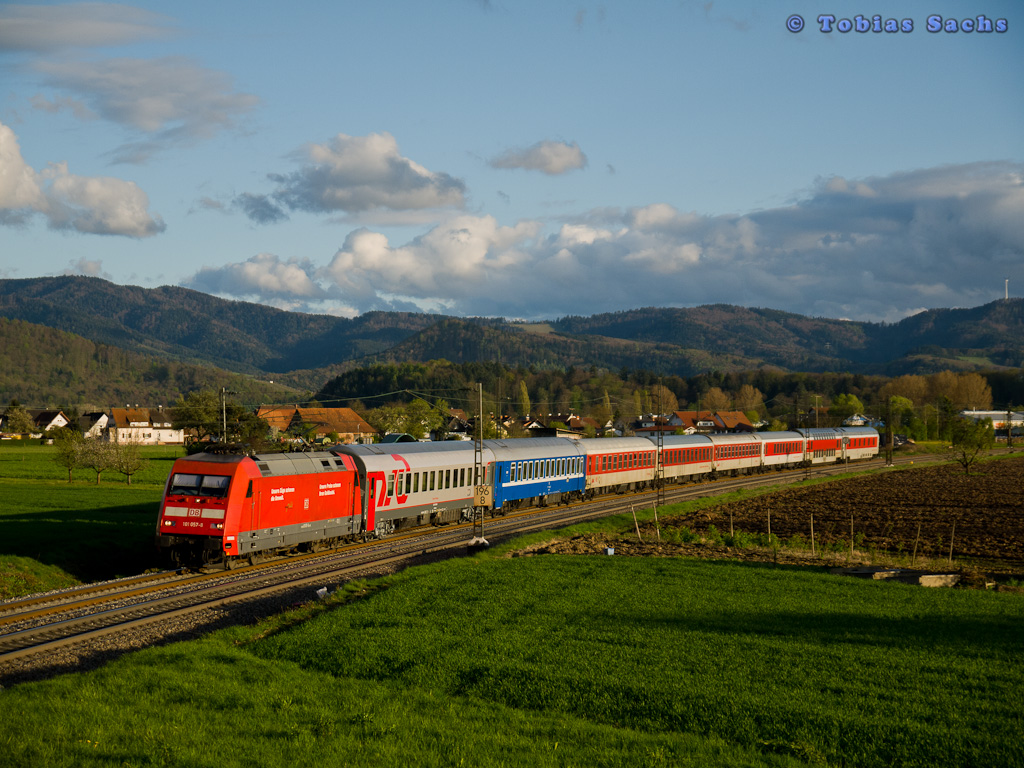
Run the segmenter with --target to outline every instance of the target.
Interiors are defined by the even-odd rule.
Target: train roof
[[[614,437],[610,438],[593,438],[581,440],[582,446],[587,455],[596,455],[619,452],[640,451],[649,451],[655,448],[650,441],[642,437]]]
[[[439,453],[450,454],[464,452],[474,453],[474,444],[470,441],[433,441],[431,442],[408,442],[357,444],[339,444],[330,448],[329,452],[360,456],[388,455],[397,453],[409,455],[424,453]]]
[[[532,438],[498,440],[484,440],[485,448],[491,449],[496,461],[508,461],[573,457],[581,456],[584,452],[578,441],[566,438],[550,437]]]
[[[274,476],[281,476],[327,472],[348,471],[352,470],[351,459],[336,456],[328,451],[315,451],[317,452],[273,453],[257,454],[251,458],[257,465],[263,477]]]

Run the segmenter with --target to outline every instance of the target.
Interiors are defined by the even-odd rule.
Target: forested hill
[[[507,322],[501,319],[462,319],[429,314],[372,312],[353,319],[289,312],[246,302],[228,301],[180,287],[145,288],[121,286],[96,278],[69,276],[0,281],[0,315],[75,333],[91,341],[162,359],[208,364],[238,372],[263,375],[313,389],[344,370],[374,362],[412,362],[445,359],[458,363],[484,361],[542,368],[582,366],[616,370],[628,368],[685,376],[712,369],[726,371],[772,367],[790,371],[844,371],[894,375],[1021,365],[1024,360],[1024,299],[1000,300],[977,308],[929,310],[892,325],[805,317],[775,310],[713,305],[691,308],[651,308],[585,317],[567,317],[545,323]]]
[[[117,285],[98,278],[66,276],[17,280],[0,280],[0,316],[27,321],[73,333],[95,341],[142,353],[154,354],[172,359],[210,363],[231,370],[254,373],[316,368],[382,351],[437,321],[429,315],[405,313],[369,313],[354,319],[289,312],[258,304],[225,300],[185,288],[169,286],[152,289]]]
[[[184,363],[135,353],[41,325],[0,317],[0,399],[4,406],[13,399],[32,407],[58,407],[73,406],[81,410],[105,409],[113,405],[131,403],[151,405],[172,403],[177,397],[199,389],[225,389],[238,394],[245,402],[278,402],[302,396],[302,391],[222,370],[213,366]]]

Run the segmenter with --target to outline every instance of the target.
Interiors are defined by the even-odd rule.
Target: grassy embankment
[[[62,587],[82,582],[141,572],[155,564],[153,541],[159,500],[173,460],[184,453],[182,447],[143,447],[148,466],[133,477],[131,486],[113,469],[103,472],[98,486],[95,472],[85,469],[75,470],[73,483],[67,483],[67,470],[54,462],[55,448],[35,444],[5,441],[0,447],[0,599]]]
[[[141,651],[93,672],[13,687],[0,693],[0,743],[6,766],[262,765],[749,766],[816,765],[897,766],[1020,765],[1024,759],[1019,733],[1024,702],[1024,671],[1021,661],[1024,602],[1016,595],[974,591],[931,590],[831,576],[819,570],[674,559],[553,556],[505,559],[493,553],[408,570],[377,585],[353,584],[326,600],[257,626],[231,628],[199,641]]]

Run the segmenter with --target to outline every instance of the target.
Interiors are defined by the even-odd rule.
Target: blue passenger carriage
[[[485,440],[485,447],[494,457],[494,508],[507,510],[534,503],[543,506],[552,501],[567,503],[573,499],[582,498],[585,485],[584,451],[576,440],[553,438]]]

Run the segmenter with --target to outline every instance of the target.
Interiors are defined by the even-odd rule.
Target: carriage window
[[[445,470],[445,488],[447,489],[451,487],[451,470]]]
[[[413,473],[413,493],[419,493],[419,477],[420,477],[419,473]]]
[[[409,495],[412,489],[413,478],[412,477],[412,473],[405,473],[405,495]]]
[[[397,476],[397,472],[393,472],[387,479],[387,496],[391,497],[394,493],[395,480]]]
[[[434,492],[435,488],[435,471],[431,471],[429,474],[429,490]]]

